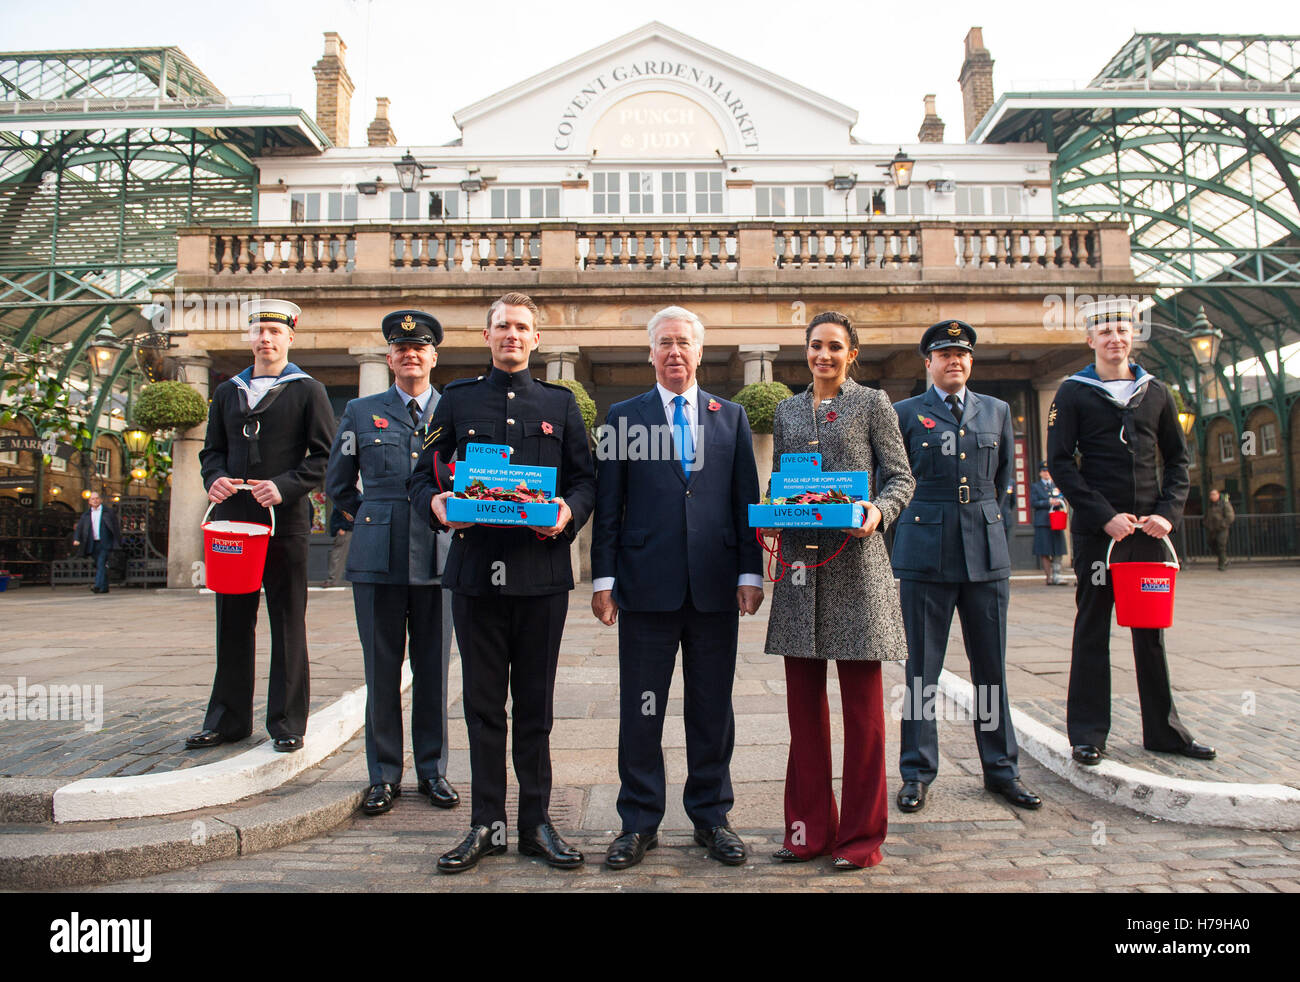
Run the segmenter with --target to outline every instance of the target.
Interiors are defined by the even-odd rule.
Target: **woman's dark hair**
[[[856,331],[847,317],[840,313],[833,311],[826,311],[815,316],[806,328],[805,337],[805,346],[811,342],[811,335],[815,327],[825,323],[834,323],[845,329],[847,335],[849,350],[857,349],[859,345]]]

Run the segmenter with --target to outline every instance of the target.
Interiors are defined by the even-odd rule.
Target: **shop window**
[[[617,172],[597,172],[592,175],[593,204],[592,209],[594,215],[616,215],[621,213],[620,204],[620,195],[621,175]]]
[[[552,218],[559,217],[559,188],[531,188],[529,192],[529,200],[530,218]]]
[[[786,200],[786,189],[782,187],[758,187],[756,191],[756,215],[766,217],[783,217],[787,215]]]
[[[491,218],[496,219],[517,219],[521,217],[522,190],[517,188],[492,188],[491,193]]]
[[[694,172],[695,196],[695,214],[721,214],[723,209],[722,178],[722,173],[717,171]]]
[[[457,219],[461,216],[460,201],[460,192],[453,188],[430,192],[428,213],[430,219]]]
[[[355,221],[357,217],[357,203],[358,197],[356,193],[332,192],[327,195],[327,209],[328,221],[334,222],[347,221]]]
[[[320,194],[316,192],[310,193],[295,193],[291,195],[291,220],[296,223],[311,222],[319,222],[321,215]]]
[[[419,207],[419,192],[392,191],[390,195],[390,220],[418,220],[420,216]]]
[[[668,171],[661,174],[662,199],[661,214],[687,214],[687,184],[685,171]]]
[[[628,214],[654,214],[653,172],[645,171],[633,171],[628,173]]]
[[[794,205],[793,214],[797,216],[820,216],[825,214],[824,199],[824,188],[819,186],[797,187],[793,189],[793,197]]]

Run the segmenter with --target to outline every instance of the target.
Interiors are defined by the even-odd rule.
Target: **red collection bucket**
[[[203,525],[206,586],[214,592],[224,594],[245,594],[260,591],[269,541],[274,532],[275,518],[274,509],[267,509],[271,515],[271,525],[238,521],[207,521],[216,502],[210,504],[204,516]],[[252,485],[238,484],[236,489],[252,491]]]
[[[1067,527],[1067,512],[1063,509],[1054,509],[1049,514],[1050,529],[1054,531],[1064,531]]]
[[[1167,536],[1161,539],[1172,558],[1172,562],[1110,562],[1110,556],[1116,540],[1112,540],[1107,552],[1106,560],[1113,588],[1117,624],[1122,627],[1162,629],[1172,627],[1176,580],[1180,564]]]

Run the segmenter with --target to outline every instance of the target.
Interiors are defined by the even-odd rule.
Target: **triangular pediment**
[[[467,149],[528,155],[542,153],[588,154],[593,130],[611,108],[630,97],[643,115],[653,113],[651,93],[664,93],[662,114],[673,117],[673,107],[695,103],[709,118],[702,133],[719,133],[724,146],[691,147],[687,149],[730,154],[790,150],[810,139],[817,145],[847,145],[858,114],[854,109],[658,22],[652,22],[461,109],[453,115]],[[792,146],[776,147],[778,138]]]

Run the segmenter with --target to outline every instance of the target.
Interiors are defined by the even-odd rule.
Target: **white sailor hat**
[[[1087,328],[1100,323],[1111,322],[1132,322],[1136,315],[1136,302],[1132,298],[1122,297],[1115,297],[1087,304],[1081,308],[1080,313]]]
[[[301,311],[300,307],[288,301],[272,299],[245,301],[241,306],[241,317],[246,325],[250,327],[261,322],[273,322],[282,324],[292,331],[295,327]]]

